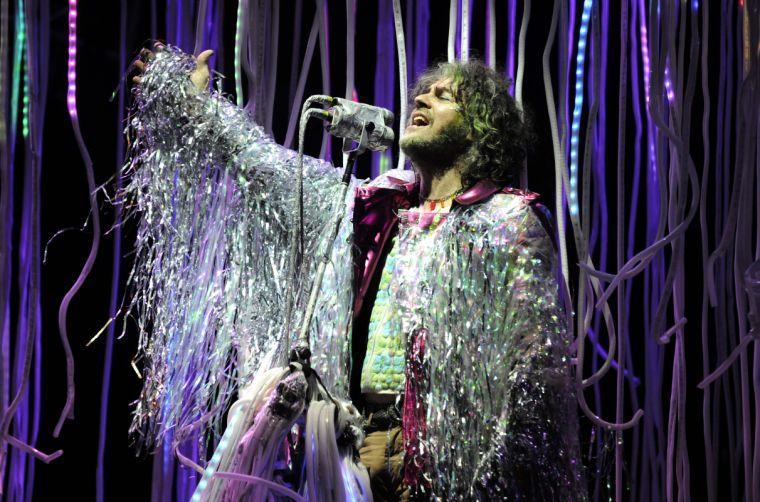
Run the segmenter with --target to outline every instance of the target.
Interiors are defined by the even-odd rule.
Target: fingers
[[[200,53],[197,57],[197,62],[199,66],[203,65],[207,65],[208,63],[209,58],[214,54],[214,50],[209,49]]]
[[[149,49],[144,48],[140,50],[139,56],[132,64],[135,69],[136,67],[140,74],[144,73],[146,70],[146,64],[153,60],[156,54]],[[154,43],[154,48],[156,52],[162,51],[165,47],[161,42]],[[131,80],[136,84],[142,83],[142,75],[135,75]]]

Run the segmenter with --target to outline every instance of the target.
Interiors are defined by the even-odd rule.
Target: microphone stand
[[[317,373],[310,366],[311,353],[309,331],[324,273],[345,214],[345,204],[356,159],[370,147],[370,137],[375,128],[374,123],[364,120],[358,144],[351,150],[352,139],[344,139],[343,152],[348,154],[341,182],[340,207],[329,224],[330,233],[324,247],[317,257],[318,263],[307,306],[296,343],[290,348],[288,364],[284,367],[275,368],[257,378],[249,392],[231,411],[228,424],[218,448],[203,472],[203,476],[192,498],[193,502],[204,500],[220,500],[226,494],[235,497],[247,491],[239,484],[252,485],[258,494],[270,491],[296,499],[301,497],[296,491],[304,484],[306,457],[304,434],[299,432],[297,440],[289,436],[294,423],[300,428],[314,427],[313,420],[306,417],[309,406],[317,406],[316,401],[329,401],[335,405],[333,420],[336,425],[334,444],[331,439],[323,448],[337,452],[337,447],[354,444],[357,436],[350,425],[353,407],[346,408],[330,394]],[[294,233],[290,248],[291,277],[289,289],[296,286],[299,251],[302,247],[303,231],[303,139],[306,122],[314,116],[326,120],[332,118],[328,111],[309,107],[315,102],[326,104],[326,96],[312,96],[304,103],[299,130],[298,181],[297,192],[298,232]],[[277,478],[285,473],[271,464],[276,460],[278,445],[283,440],[288,441],[293,468],[290,477],[293,489],[281,484]],[[288,290],[283,341],[288,340],[294,305],[293,291]],[[236,465],[235,459],[252,463],[248,470],[238,471],[242,465]],[[357,477],[354,481],[369,489],[369,477],[361,480]],[[335,479],[344,479],[345,473],[334,472]],[[223,479],[237,482],[229,487],[222,483]],[[312,492],[319,487],[311,486]]]
[[[314,280],[311,289],[306,311],[301,326],[298,339],[290,354],[290,362],[299,362],[304,365],[309,365],[311,353],[310,348],[309,331],[326,266],[329,261],[335,241],[344,217],[344,210],[336,211],[331,226],[330,233],[327,242],[318,258],[319,262]],[[358,143],[354,149],[348,148],[351,143],[349,139],[344,140],[343,152],[348,154],[348,156],[341,181],[342,187],[340,200],[342,204],[345,200],[350,186],[351,177],[356,160],[367,148],[369,135],[372,131],[373,123],[365,123]]]

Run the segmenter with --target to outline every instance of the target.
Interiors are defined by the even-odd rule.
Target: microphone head
[[[363,130],[367,135],[367,148],[374,151],[383,151],[392,146],[395,136],[392,128],[395,115],[389,110],[371,105],[359,103],[341,98],[333,98],[335,105],[329,110],[332,115],[332,121],[327,130],[335,136],[360,142]]]

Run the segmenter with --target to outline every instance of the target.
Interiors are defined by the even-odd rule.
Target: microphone
[[[362,133],[366,134],[366,148],[375,151],[383,151],[392,146],[395,136],[392,127],[395,115],[389,110],[379,107],[335,97],[320,96],[319,101],[329,106],[325,111],[325,120],[330,122],[326,127],[328,132],[334,136],[352,140],[362,144]]]

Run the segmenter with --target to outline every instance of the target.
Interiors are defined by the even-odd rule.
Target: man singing
[[[510,187],[525,156],[527,128],[502,76],[477,61],[444,63],[423,73],[414,88],[414,106],[399,146],[411,161],[412,170],[392,170],[366,184],[355,180],[350,201],[335,200],[340,176],[331,165],[309,157],[304,168],[304,275],[313,274],[316,251],[325,245],[325,228],[335,210],[347,213],[336,241],[311,328],[312,365],[334,394],[350,398],[365,416],[365,437],[359,456],[369,472],[374,500],[429,499],[581,500],[585,498],[578,449],[574,388],[570,374],[571,356],[564,314],[559,302],[555,258],[546,211],[534,201],[538,195]],[[277,344],[277,328],[282,326],[287,244],[299,215],[293,213],[295,153],[276,144],[242,111],[217,94],[208,92],[208,50],[194,60],[170,48],[136,64],[145,71],[138,81],[135,127],[142,144],[130,191],[152,195],[136,199],[144,217],[140,227],[150,236],[138,250],[137,275],[154,279],[136,283],[137,297],[153,299],[152,311],[144,313],[146,324],[200,338],[213,353],[234,350],[246,356],[236,369],[241,387]],[[193,350],[155,334],[144,350],[148,377],[134,419],[142,430],[185,425],[182,415],[158,404],[190,374],[175,350]],[[211,409],[220,393],[219,371],[204,370],[207,386],[198,386],[197,412]],[[183,300],[199,307],[210,321],[192,328]],[[196,300],[198,288],[209,285],[213,276],[215,293],[206,303]],[[298,305],[304,306],[309,280],[296,284]],[[204,247],[211,232],[216,238],[212,253]],[[181,266],[170,264],[176,253],[184,254]],[[207,266],[210,253],[219,264]],[[173,298],[153,293],[159,288]]]

